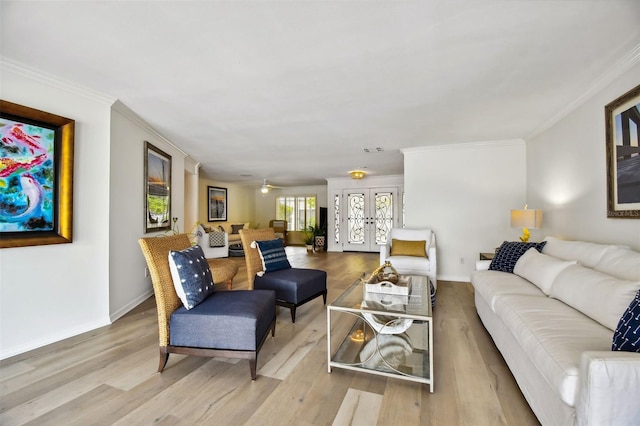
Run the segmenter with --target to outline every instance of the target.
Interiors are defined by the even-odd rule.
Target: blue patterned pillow
[[[214,292],[214,284],[211,272],[207,261],[201,247],[197,245],[181,251],[169,251],[169,265],[175,290],[178,296],[187,310],[191,309],[201,302]]]
[[[264,273],[284,269],[292,268],[288,261],[282,240],[279,237],[273,240],[261,241],[254,241],[251,245],[252,248],[257,248],[263,265],[263,273],[259,273],[257,274],[261,277]]]
[[[639,290],[630,304],[623,314],[613,335],[612,350],[617,351],[635,352],[640,353],[640,290]]]
[[[489,266],[489,270],[493,270],[512,273],[516,263],[521,256],[530,248],[534,247],[540,253],[546,243],[546,241],[538,243],[510,242],[504,241],[502,245],[497,249],[496,253]]]

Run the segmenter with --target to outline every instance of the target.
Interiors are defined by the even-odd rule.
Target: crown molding
[[[116,98],[83,86],[78,84],[51,74],[46,73],[21,63],[5,57],[0,57],[0,69],[4,72],[11,72],[39,82],[74,94],[79,96],[84,97],[103,104],[112,105],[116,100]]]
[[[441,144],[428,146],[407,148],[401,149],[402,154],[420,152],[443,151],[469,149],[487,147],[496,147],[513,146],[524,145],[525,141],[522,139],[509,139],[507,140],[483,141],[449,144]]]
[[[586,102],[590,98],[603,89],[612,83],[621,75],[635,65],[640,62],[640,43],[614,64],[586,90],[576,99],[572,102],[568,104],[556,114],[525,137],[526,141],[534,138],[550,128]]]
[[[180,153],[186,158],[190,158],[188,154],[169,140],[150,125],[145,120],[132,110],[119,100],[115,100],[111,108],[120,113],[124,116],[130,120],[134,122],[139,126],[143,128],[154,136]]]

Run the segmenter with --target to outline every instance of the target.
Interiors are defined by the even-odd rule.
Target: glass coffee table
[[[432,309],[430,301],[429,283],[427,277],[417,276],[405,277],[411,280],[409,295],[399,295],[366,291],[364,273],[334,301],[327,306],[327,329],[328,373],[335,367],[428,384],[433,393],[433,350]],[[337,348],[332,348],[331,322],[339,314],[339,319],[353,323]]]

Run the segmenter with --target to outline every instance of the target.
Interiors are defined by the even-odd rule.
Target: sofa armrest
[[[478,260],[480,261],[476,261],[476,265],[475,270],[478,271],[484,270],[488,270],[491,263],[491,260]]]
[[[640,425],[640,385],[640,354],[636,353],[612,351],[590,351],[582,353],[580,369],[579,397],[576,405],[577,425],[601,425],[605,424],[628,425]]]

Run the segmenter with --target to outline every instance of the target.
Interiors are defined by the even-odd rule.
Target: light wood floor
[[[533,425],[538,424],[497,349],[475,313],[471,284],[440,281],[434,314],[435,392],[431,394],[426,385],[340,369],[327,374],[326,357],[326,310],[319,298],[299,308],[295,325],[291,323],[289,311],[279,308],[275,338],[268,338],[258,356],[258,379],[252,383],[247,361],[193,357],[172,354],[164,372],[157,374],[158,348],[155,303],[153,297],[113,324],[0,362],[0,425],[34,424],[69,425],[117,424],[306,425]],[[334,299],[364,271],[372,271],[378,264],[378,254],[330,253],[307,254],[303,247],[287,247],[288,256],[294,266],[319,268],[328,271],[329,301]],[[234,289],[247,288],[244,258],[231,258],[239,263],[240,269],[234,281]],[[332,328],[344,327],[337,319]]]

